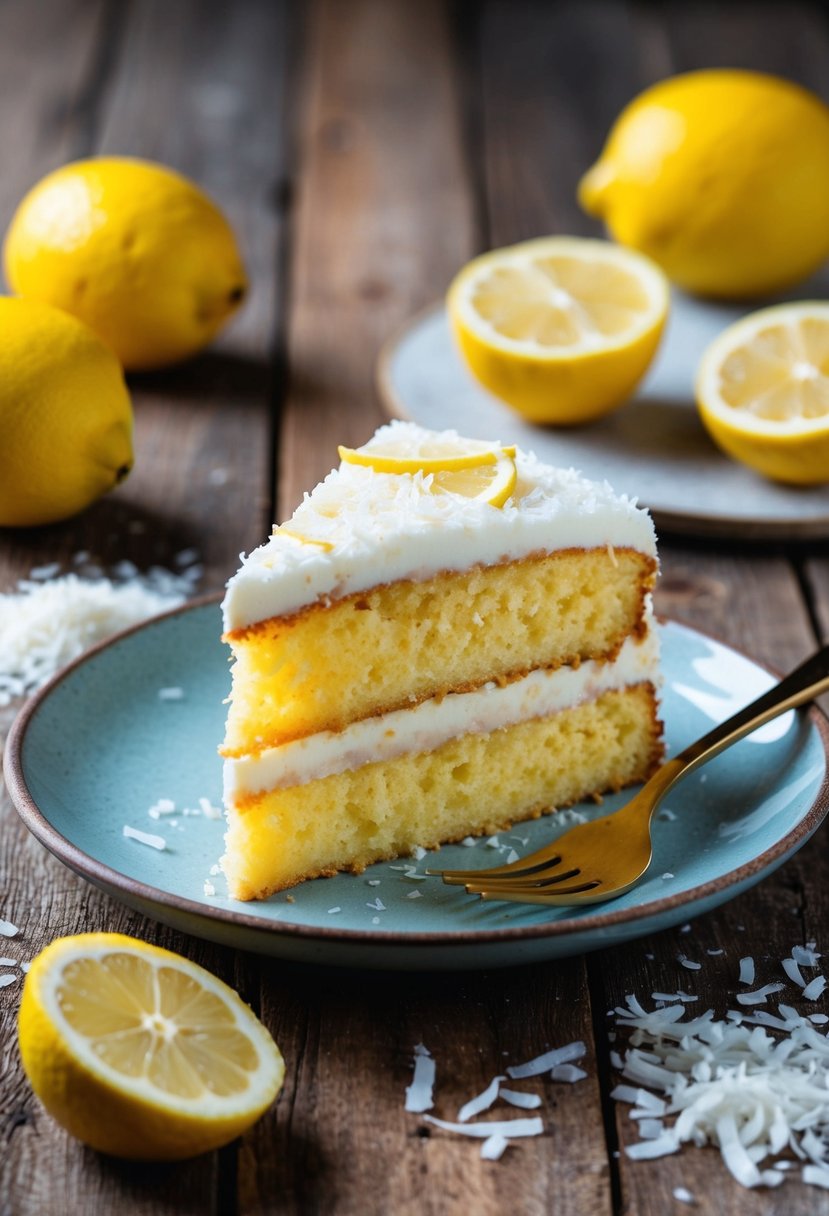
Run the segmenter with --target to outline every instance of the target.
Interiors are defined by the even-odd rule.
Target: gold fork
[[[465,886],[466,890],[487,899],[560,906],[599,902],[615,898],[632,888],[648,869],[652,858],[650,826],[653,815],[665,795],[680,779],[740,739],[782,713],[803,704],[829,689],[829,648],[828,644],[761,696],[663,764],[634,797],[619,810],[595,820],[578,825],[547,846],[518,861],[486,870],[429,870],[429,874],[441,874],[445,883]]]

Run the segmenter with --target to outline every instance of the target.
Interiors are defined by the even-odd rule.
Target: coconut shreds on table
[[[132,827],[128,825],[124,825],[122,831],[124,838],[132,839],[139,843],[160,851],[166,850],[167,846],[165,838],[159,835],[148,833]]]
[[[414,1113],[421,1113],[433,1108],[433,1089],[435,1077],[435,1062],[425,1045],[417,1044],[414,1049],[414,1070],[412,1082],[406,1089],[405,1110]]]
[[[553,1049],[525,1063],[507,1068],[507,1074],[512,1080],[535,1076],[548,1072],[558,1065],[578,1060],[586,1054],[586,1044],[582,1041],[576,1041],[559,1048]]]
[[[13,698],[33,693],[61,668],[96,643],[125,628],[178,605],[191,595],[203,571],[194,564],[175,573],[157,566],[140,575],[133,563],[123,562],[113,569],[116,579],[105,577],[99,568],[76,562],[80,572],[51,577],[60,569],[53,564],[33,570],[30,578],[18,581],[15,590],[0,594],[0,705],[9,704]]]

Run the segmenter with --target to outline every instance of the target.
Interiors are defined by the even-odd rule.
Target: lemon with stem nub
[[[86,325],[64,312],[41,303],[9,297],[0,298],[0,527],[34,526],[69,518],[117,485],[129,472],[133,463],[131,403],[121,366],[113,353]]]
[[[653,258],[674,282],[692,292],[719,298],[754,298],[778,292],[810,274],[829,254],[829,107],[816,95],[790,81],[758,72],[710,68],[668,78],[647,89],[626,106],[613,125],[600,158],[579,183],[579,200],[587,212],[603,220],[616,240]]]
[[[699,413],[712,438],[725,453],[772,479],[790,484],[811,485],[829,482],[829,303],[822,301],[783,304],[754,312],[726,329],[706,349],[698,370],[696,388]]]
[[[241,1134],[269,1107],[281,1088],[285,1071],[282,1057],[270,1034],[233,990],[204,969],[177,954],[118,933],[91,933],[55,940],[32,963],[25,982],[19,1017],[19,1041],[24,1070],[46,1110],[70,1133],[92,1147],[112,1155],[145,1160],[178,1160],[222,1146]]]
[[[181,175],[159,164],[127,158],[98,158],[71,163],[46,176],[23,198],[13,218],[4,243],[5,276],[14,293],[56,305],[83,320],[110,345],[128,370],[159,368],[186,358],[209,343],[240,304],[247,291],[247,279],[233,231],[221,211],[203,191]]]

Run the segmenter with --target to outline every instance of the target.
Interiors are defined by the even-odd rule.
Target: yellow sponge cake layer
[[[613,657],[626,637],[642,633],[646,599],[654,583],[655,558],[630,548],[560,551],[461,572],[443,573],[422,582],[403,581],[374,588],[331,603],[314,605],[292,616],[274,618],[226,634],[236,657],[224,755],[251,754],[318,731],[341,729],[347,723],[415,703],[454,690],[469,690],[491,680],[509,680],[535,669]]]
[[[359,872],[374,861],[410,853],[416,845],[429,847],[470,835],[495,832],[548,810],[645,779],[662,753],[653,684],[645,683],[603,693],[596,698],[548,716],[485,733],[470,733],[450,740],[431,751],[408,754],[291,787],[251,795],[229,809],[224,862],[231,897],[254,900],[308,878],[346,869]]]

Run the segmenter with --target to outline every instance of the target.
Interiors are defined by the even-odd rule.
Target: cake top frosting
[[[293,613],[319,600],[334,599],[403,578],[425,579],[437,573],[517,559],[528,554],[577,547],[627,546],[655,556],[655,532],[649,515],[627,496],[616,494],[606,482],[591,482],[572,469],[551,467],[519,449],[514,456],[517,478],[512,494],[503,506],[445,491],[435,492],[431,473],[382,473],[345,461],[308,494],[289,520],[249,556],[243,555],[241,568],[228,584],[223,606],[225,630],[232,631],[269,617]],[[416,446],[434,440],[463,444],[455,431],[429,432],[413,423],[396,421],[382,427],[360,452],[391,442]]]

